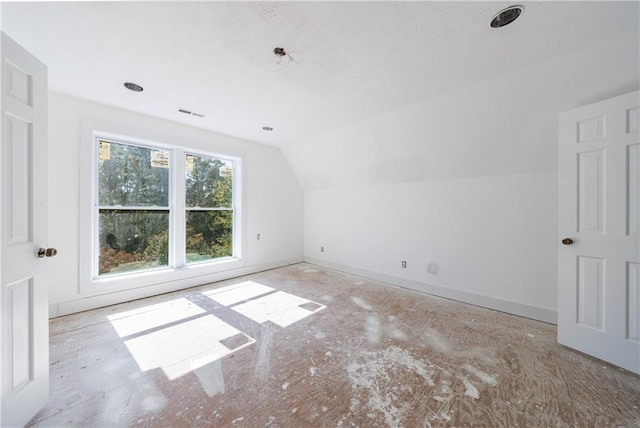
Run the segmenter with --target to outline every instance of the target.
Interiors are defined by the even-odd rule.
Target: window
[[[219,159],[191,154],[185,154],[186,204],[186,262],[191,263],[223,257],[232,256],[233,194],[232,178],[233,174],[233,162]]]
[[[94,198],[94,278],[157,269],[176,268],[234,257],[234,171],[237,160],[189,152],[179,147],[158,147],[103,138],[95,138],[96,186]]]

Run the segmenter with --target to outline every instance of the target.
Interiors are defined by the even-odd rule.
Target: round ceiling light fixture
[[[499,28],[508,25],[514,21],[523,13],[524,7],[520,5],[513,5],[501,11],[492,18],[490,25],[493,28]]]
[[[124,85],[124,87],[132,91],[137,92],[141,92],[143,91],[143,87],[135,83],[129,82],[125,82]]]
[[[265,126],[261,128],[265,131],[273,131],[273,128],[268,126]]]

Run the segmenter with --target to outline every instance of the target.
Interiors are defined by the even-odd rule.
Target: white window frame
[[[99,130],[116,127],[107,125],[99,126],[89,123],[83,123],[81,134],[84,142],[81,148],[81,182],[80,245],[80,282],[79,294],[85,296],[96,295],[169,283],[195,277],[203,277],[203,284],[207,281],[205,276],[243,267],[246,263],[242,256],[244,243],[242,230],[244,226],[242,204],[243,197],[242,186],[242,154],[222,154],[202,149],[203,143],[184,144],[180,145],[168,143],[166,139],[152,133],[129,130],[122,134]],[[103,140],[165,150],[170,152],[169,197],[169,232],[173,245],[169,245],[169,259],[167,267],[102,276],[98,275],[99,246],[98,235],[97,175],[98,171],[97,152],[98,140]],[[232,235],[233,255],[197,263],[186,264],[186,250],[185,157],[186,153],[233,161],[233,231]],[[170,139],[182,142],[186,139],[177,137]],[[142,134],[145,138],[133,137]],[[176,289],[183,288],[178,285]]]
[[[204,263],[215,263],[215,261],[222,261],[236,257],[235,233],[236,225],[236,190],[236,172],[239,162],[233,157],[218,155],[196,150],[183,149],[181,157],[181,165],[183,169],[181,175],[182,177],[186,177],[185,164],[187,154],[209,158],[213,158],[225,161],[229,161],[233,162],[232,177],[232,205],[231,209],[233,218],[232,242],[233,253],[231,257],[223,257],[210,261],[194,262],[187,265],[186,258],[186,230],[181,233],[183,241],[180,247],[183,251],[181,251],[181,261],[182,265],[191,267]],[[196,207],[188,208],[186,205],[186,178],[181,188],[182,194],[177,198],[182,203],[180,216],[182,216],[179,223],[186,227],[186,212],[190,210],[193,211],[212,211],[227,210],[229,209]]]
[[[99,223],[98,219],[100,210],[105,209],[119,209],[116,207],[99,205],[99,185],[97,177],[99,166],[97,148],[99,140],[115,144],[131,145],[148,149],[159,149],[169,152],[169,175],[168,179],[169,183],[168,204],[166,207],[128,206],[121,207],[123,211],[133,210],[154,211],[169,211],[169,218],[168,233],[171,241],[174,234],[176,220],[174,215],[176,206],[172,204],[175,199],[175,187],[173,183],[173,179],[175,166],[175,148],[147,142],[137,142],[135,143],[121,139],[106,138],[103,134],[98,134],[94,136],[93,144],[94,146],[92,161],[94,163],[93,174],[93,187],[92,196],[93,220],[92,275],[92,279],[131,275],[136,273],[140,273],[164,270],[169,269],[176,266],[174,259],[175,248],[178,243],[174,241],[169,245],[168,266],[136,271],[119,273],[110,275],[100,276],[99,271],[99,258],[100,254],[99,239]]]

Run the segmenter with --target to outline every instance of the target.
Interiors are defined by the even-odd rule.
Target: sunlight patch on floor
[[[213,300],[225,306],[229,306],[255,297],[269,293],[274,291],[274,289],[265,285],[251,281],[248,281],[201,293]]]
[[[246,335],[213,315],[207,315],[202,317],[156,331],[128,340],[124,342],[131,354],[142,371],[161,368],[169,380],[175,379],[224,357],[254,343],[254,339]],[[230,348],[224,345],[222,341],[238,335],[246,336],[246,341],[235,348]]]
[[[142,372],[160,368],[171,381],[191,372],[206,378],[207,394],[216,394],[224,390],[223,380],[206,367],[228,355],[253,344],[256,340],[208,312],[205,308],[183,297],[166,302],[144,307],[108,316],[109,320]],[[203,292],[204,296],[262,325],[269,321],[281,327],[287,327],[325,308],[327,306],[251,281],[246,281],[229,286]]]
[[[287,327],[325,308],[325,306],[312,301],[281,291],[276,292],[233,307],[231,309],[259,323],[264,323],[270,321],[282,327]],[[300,306],[313,307],[309,309]]]
[[[194,316],[205,313],[204,309],[185,298],[181,298],[158,304],[146,306],[141,308],[112,315],[107,317],[120,337],[124,337],[159,327]]]

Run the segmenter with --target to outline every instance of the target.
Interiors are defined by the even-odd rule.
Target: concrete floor
[[[404,427],[453,426],[640,426],[640,377],[556,344],[556,326],[421,294],[307,264],[298,264],[245,277],[51,320],[51,402],[30,422],[34,426],[166,426],[311,427],[320,426]]]

